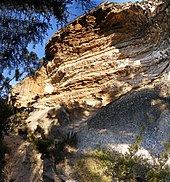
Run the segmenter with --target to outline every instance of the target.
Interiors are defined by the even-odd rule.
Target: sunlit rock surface
[[[124,153],[130,144],[136,142],[136,136],[142,133],[143,137],[142,146],[144,152],[148,158],[148,151],[152,151],[153,145],[158,155],[164,150],[163,146],[169,136],[170,128],[170,100],[169,102],[170,90],[169,86],[170,80],[169,68],[170,50],[170,10],[169,6],[161,1],[144,1],[142,2],[117,4],[107,2],[103,3],[88,13],[76,19],[54,34],[46,46],[46,57],[49,62],[37,72],[34,77],[26,77],[11,90],[12,95],[16,95],[16,99],[15,105],[19,107],[28,107],[34,109],[27,119],[29,129],[33,132],[38,125],[44,129],[46,135],[51,132],[52,127],[56,126],[61,130],[64,135],[68,131],[73,130],[77,132],[78,142],[78,150],[83,151],[94,148],[105,147]],[[63,180],[71,180],[69,174],[66,172],[64,178],[62,175]]]
[[[33,99],[36,95],[42,95],[42,98],[38,100],[38,104],[44,104],[47,99],[52,102],[69,104],[76,102],[86,105],[98,106],[100,107],[108,103],[135,88],[147,84],[156,78],[162,75],[169,67],[170,44],[169,43],[169,10],[165,8],[165,4],[153,2],[130,3],[118,4],[105,2],[90,12],[78,18],[56,33],[46,45],[46,56],[49,61],[47,65],[38,72],[38,76],[34,79],[30,78],[26,78],[12,89],[14,93],[18,92],[20,98],[17,102],[24,106]],[[48,96],[43,96],[44,93],[51,94]]]

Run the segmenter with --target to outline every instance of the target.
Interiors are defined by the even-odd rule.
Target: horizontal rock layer
[[[30,113],[26,121],[27,126],[31,132],[36,131],[37,126],[42,128],[46,136],[50,135],[54,139],[58,139],[60,131],[64,136],[68,131],[73,130],[77,132],[78,142],[77,148],[85,150],[97,147],[106,147],[110,146],[112,149],[123,150],[125,145],[128,150],[128,144],[135,142],[135,136],[140,134],[140,130],[144,128],[142,147],[147,150],[151,149],[153,143],[156,147],[157,152],[162,151],[163,146],[162,142],[168,137],[170,129],[169,127],[170,105],[169,99],[170,93],[169,88],[170,74],[164,74],[169,71],[170,43],[169,34],[170,36],[170,9],[167,4],[160,1],[146,1],[142,2],[118,4],[106,2],[96,8],[88,13],[76,19],[53,35],[46,46],[46,56],[48,63],[35,73],[34,77],[27,77],[13,87],[11,94],[15,96],[14,102],[18,106],[28,106],[38,108]],[[29,167],[25,169],[34,173],[29,181],[41,178],[45,172],[51,178],[55,176],[49,172],[57,170],[48,165],[53,163],[40,160],[40,156],[27,156],[29,152],[35,154],[30,145],[27,143],[20,148],[25,152],[18,161],[18,155],[11,157],[14,168],[12,168],[13,179],[17,179],[21,182],[22,176],[17,173],[20,167],[20,163]],[[93,116],[96,112],[96,108],[100,108],[106,105],[97,114]],[[45,171],[46,167],[52,171]],[[30,166],[30,161],[35,164]],[[146,88],[139,91],[138,88]],[[9,140],[15,142],[15,138]],[[26,173],[21,170],[21,174]],[[38,171],[42,171],[40,175]]]
[[[35,97],[38,98],[37,106],[43,105],[64,104],[68,105],[77,102],[81,105],[86,105],[100,107],[110,102],[118,97],[134,88],[139,87],[148,83],[162,74],[169,66],[170,45],[169,42],[169,27],[170,23],[168,19],[169,15],[169,9],[165,3],[158,3],[149,1],[147,2],[118,4],[106,2],[96,8],[88,13],[76,19],[66,26],[54,34],[46,46],[46,56],[49,61],[47,65],[37,72],[38,76],[34,78],[27,77],[13,88],[13,93],[19,93],[17,103],[22,106],[34,101]]]

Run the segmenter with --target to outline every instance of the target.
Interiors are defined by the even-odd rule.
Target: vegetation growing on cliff
[[[75,173],[78,179],[83,182],[109,182],[114,181],[119,182],[117,181],[142,182],[157,182],[159,181],[166,182],[170,181],[170,172],[168,164],[167,166],[168,156],[165,152],[157,161],[155,161],[151,164],[147,159],[142,156],[136,155],[139,150],[139,146],[135,144],[130,146],[129,152],[124,155],[122,155],[116,152],[101,149],[96,151],[91,151],[91,153],[83,155],[78,159],[74,168]]]
[[[7,104],[5,100],[0,98],[0,140],[2,140],[3,131],[5,131],[7,129],[8,125],[7,121],[8,117],[10,117],[13,113],[14,115],[14,108],[11,106]]]

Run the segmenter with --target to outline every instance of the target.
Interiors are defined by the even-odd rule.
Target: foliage
[[[167,163],[169,159],[168,153],[164,152],[161,157],[155,158],[154,150],[149,154],[152,158],[152,164],[147,158],[143,156],[138,153],[141,147],[140,147],[142,140],[142,129],[140,133],[136,138],[136,143],[130,145],[128,150],[125,154],[121,154],[114,151],[104,150],[106,149],[100,149],[96,151],[90,152],[93,154],[88,154],[82,155],[80,159],[76,165],[75,171],[78,175],[80,180],[86,182],[92,182],[96,181],[101,182],[106,181],[110,182],[113,181],[142,182],[170,182],[170,167]],[[101,177],[103,176],[107,177],[104,179]],[[94,165],[93,167],[90,165]],[[96,169],[100,169],[99,171]],[[95,170],[92,169],[95,168]]]
[[[32,141],[34,145],[36,150],[43,155],[41,157],[42,159],[47,158],[54,157],[56,162],[58,162],[64,159],[65,151],[65,146],[64,141],[60,141],[53,139],[50,138],[41,133],[40,133],[38,134],[41,134],[41,136],[37,135],[38,133],[36,133],[34,132],[28,139]]]
[[[7,128],[9,123],[8,122],[7,118],[8,120],[8,116],[9,118],[13,113],[14,115],[14,108],[12,106],[8,105],[4,99],[0,98],[0,139],[4,138],[3,137],[2,134],[3,136],[3,131],[6,131]]]
[[[111,176],[104,174],[106,169],[105,168],[102,164],[103,161],[98,158],[96,154],[96,152],[92,152],[92,154],[91,155],[91,151],[89,151],[88,154],[82,154],[78,157],[77,158],[74,162],[74,179],[75,177],[76,181],[87,182],[111,182],[112,180]]]
[[[9,152],[8,151],[8,148],[2,143],[3,137],[3,132],[7,130],[6,129],[8,126],[8,122],[7,118],[11,116],[14,112],[14,108],[13,107],[8,105],[4,99],[0,98],[0,177],[1,179],[1,174],[4,163],[4,159],[5,153]]]
[[[149,163],[147,159],[146,159],[141,156],[136,155],[139,149],[135,144],[129,147],[129,152],[125,155],[112,151],[101,149],[96,151],[90,152],[93,154],[83,154],[76,163],[74,170],[76,175],[78,179],[84,182],[109,182],[113,181],[140,182],[170,182],[170,168],[166,164],[168,160],[167,154],[163,154],[154,164]]]
[[[34,139],[34,143],[36,146],[36,148],[40,153],[48,155],[49,152],[49,148],[53,145],[53,141],[47,138],[43,138],[39,139]]]
[[[14,114],[9,118],[8,119],[9,122],[8,131],[9,132],[17,133],[18,131],[19,130],[26,127],[27,126],[26,122],[27,116],[28,118],[29,113],[25,111],[26,112],[17,112]]]
[[[38,69],[41,65],[41,64],[36,54],[28,51],[28,44],[33,43],[34,45],[38,43],[42,43],[43,39],[46,34],[48,29],[52,27],[50,19],[53,15],[56,19],[57,25],[63,24],[67,22],[69,15],[69,6],[75,1],[73,0],[21,0],[10,1],[4,0],[0,2],[0,87],[1,95],[5,94],[10,88],[10,82],[14,79],[18,80],[23,74],[27,73],[29,74]],[[90,0],[75,0],[79,6],[81,4],[84,10],[88,10],[92,8],[93,4]]]
[[[165,147],[166,151],[170,153],[170,136],[165,144]]]
[[[3,133],[10,134],[8,133],[20,134],[24,136],[25,135],[27,135],[28,131],[28,126],[27,128],[26,120],[29,114],[27,111],[20,113],[16,108],[11,105],[7,104],[6,100],[5,100],[1,98],[0,101],[0,145],[3,139]]]
[[[37,151],[42,154],[42,159],[45,157],[53,157],[55,158],[55,162],[58,162],[64,159],[65,155],[67,155],[67,149],[66,149],[68,146],[73,147],[77,146],[76,145],[77,140],[76,137],[76,133],[72,132],[68,132],[66,136],[63,136],[63,138],[59,137],[60,138],[56,138],[52,135],[49,136],[44,134],[44,130],[38,125],[34,132],[27,138],[31,141],[32,141]]]
[[[155,161],[153,165],[149,163],[147,159],[141,156],[137,155],[137,153],[139,149],[138,145],[131,145],[129,149],[129,152],[125,155],[115,154],[117,153],[101,150],[98,152],[98,156],[103,162],[104,166],[108,167],[107,168],[106,173],[114,178],[118,178],[119,180],[126,181],[144,181],[142,182],[149,181],[166,181],[168,182],[170,179],[170,168],[166,164],[168,160],[168,156],[166,153],[161,156],[158,160],[159,161]]]
[[[11,133],[23,135],[23,136],[28,134],[28,129],[27,125],[26,120],[29,114],[29,113],[25,111],[26,112],[17,112],[7,119],[7,124],[8,124],[5,130],[6,130],[7,133]]]

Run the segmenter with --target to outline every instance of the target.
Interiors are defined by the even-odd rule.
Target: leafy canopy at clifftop
[[[59,28],[68,22],[87,11],[100,4],[104,0],[50,0],[52,1],[44,0],[22,0],[8,1],[4,0],[0,2],[0,56],[0,96],[5,96],[8,92],[13,84],[17,82],[27,74],[31,74],[41,66],[40,58],[44,56],[44,50],[45,44],[52,35]],[[116,3],[122,3],[122,0],[117,0]]]

